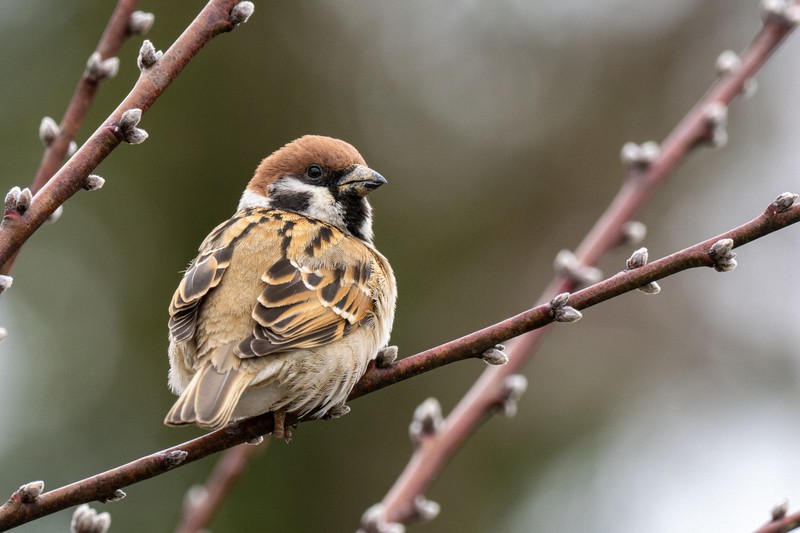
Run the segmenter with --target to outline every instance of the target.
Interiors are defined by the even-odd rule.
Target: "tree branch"
[[[29,207],[21,215],[14,211],[5,213],[0,229],[0,264],[4,264],[47,219],[54,211],[75,193],[82,188],[87,177],[122,141],[118,125],[123,113],[132,109],[139,109],[145,113],[203,46],[220,33],[232,30],[236,26],[231,20],[231,11],[239,0],[211,0],[184,32],[156,63],[143,71],[130,93],[117,108],[76,153],[35,195]]]
[[[7,503],[0,508],[0,532],[71,506],[98,500],[105,501],[118,497],[122,488],[164,473],[172,469],[245,442],[251,441],[272,431],[274,422],[272,412],[239,421],[227,427],[58,489],[43,493],[32,501],[25,503],[16,491]],[[654,262],[632,270],[627,270],[570,296],[569,305],[578,309],[585,309],[678,272],[692,268],[715,265],[708,252],[714,243],[730,237],[739,246],[800,221],[800,204],[780,211],[773,203],[762,215],[743,225]],[[405,359],[386,369],[372,369],[364,378],[368,384],[360,384],[349,399],[353,399],[400,381],[455,361],[475,357],[482,346],[490,346],[553,322],[555,318],[550,305],[540,305],[516,316],[457,340]],[[440,445],[453,445],[459,441],[449,440],[448,421],[441,433],[423,440],[419,450],[427,450]],[[485,414],[505,401],[503,389],[498,387],[491,396]],[[423,453],[413,456],[424,464],[428,461],[447,456]]]
[[[260,446],[242,444],[230,449],[221,457],[207,481],[204,485],[192,487],[187,494],[181,522],[176,529],[176,533],[198,533],[204,530],[211,522],[235,483],[243,474],[251,458],[265,450],[270,441],[266,441]]]
[[[40,164],[30,188],[32,193],[37,193],[55,173],[61,165],[94,100],[102,79],[91,74],[87,67],[79,81],[59,126],[57,135],[47,142]],[[130,26],[131,16],[139,0],[119,0],[95,50],[102,61],[116,56],[125,39],[131,35]],[[17,256],[16,251],[4,264],[0,264],[0,274],[8,275]]]
[[[600,258],[624,240],[623,227],[646,202],[692,149],[704,143],[715,143],[724,137],[724,119],[728,106],[736,96],[742,93],[747,83],[795,26],[797,22],[786,10],[782,12],[765,13],[763,26],[743,53],[739,67],[722,74],[698,103],[678,124],[665,140],[652,160],[639,161],[629,165],[627,179],[604,213],[580,244],[575,255],[576,263],[584,268],[596,265]],[[497,405],[499,391],[504,391],[509,378],[520,371],[531,358],[547,330],[539,329],[521,337],[509,351],[509,364],[488,368],[452,411],[437,436],[427,439],[418,447],[404,470],[378,507],[379,515],[372,514],[371,518],[387,523],[404,523],[420,516],[415,504],[458,449]],[[579,284],[576,277],[558,276],[548,285],[539,301],[545,302],[557,294],[572,291]],[[580,308],[575,294],[570,300],[572,305]]]

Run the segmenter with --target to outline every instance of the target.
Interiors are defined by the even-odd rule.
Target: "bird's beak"
[[[346,191],[354,193],[362,197],[382,185],[388,182],[382,175],[363,165],[356,165],[352,170],[340,178],[338,183],[338,187],[342,192]]]

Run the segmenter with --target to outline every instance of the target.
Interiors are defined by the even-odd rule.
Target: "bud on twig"
[[[728,136],[726,127],[727,123],[728,109],[726,105],[720,102],[712,102],[705,108],[705,118],[706,124],[709,130],[708,135],[708,140],[711,146],[715,148],[721,147],[727,144]]]
[[[254,6],[253,2],[247,1],[242,1],[232,8],[230,15],[230,22],[235,26],[246,23],[254,11]]]
[[[783,499],[771,509],[771,520],[776,521],[781,519],[785,517],[788,513],[789,503],[787,499]]]
[[[376,366],[379,368],[387,368],[392,365],[397,358],[398,354],[398,347],[393,345],[391,346],[387,346],[381,349],[378,353],[376,357]]]
[[[772,204],[776,209],[778,213],[784,212],[793,206],[798,197],[798,194],[787,192],[784,193],[780,194]]]
[[[422,402],[415,410],[412,421],[409,427],[409,432],[410,438],[415,447],[419,445],[425,437],[435,435],[439,430],[444,422],[441,410],[441,406],[436,398],[431,397]]]
[[[367,509],[362,516],[361,523],[361,527],[357,533],[405,533],[406,529],[404,525],[400,523],[391,523],[387,521],[384,505],[379,503]]]
[[[14,279],[10,276],[6,275],[0,275],[0,294],[2,293],[12,286],[13,280]]]
[[[7,329],[3,327],[0,327],[0,342],[1,342],[7,338],[8,334]]]
[[[122,141],[132,144],[139,144],[143,142],[147,139],[148,135],[146,131],[136,127],[141,120],[142,110],[138,108],[133,108],[124,112],[121,117],[116,128],[118,135]]]
[[[118,501],[126,497],[126,493],[120,489],[116,489],[114,492],[104,498],[99,500],[103,503],[109,503]]]
[[[734,258],[736,255],[732,250],[735,242],[730,238],[718,240],[710,249],[708,253],[714,263],[714,268],[719,272],[727,272],[732,270],[738,265]]]
[[[7,215],[12,212],[16,212],[20,215],[23,215],[28,209],[32,201],[32,192],[27,188],[21,189],[15,185],[7,194],[5,198],[5,214]]]
[[[140,70],[143,71],[153,66],[163,55],[162,51],[156,51],[154,46],[150,40],[144,40],[139,52],[137,60],[137,64]]]
[[[188,452],[181,450],[174,450],[164,454],[163,458],[165,466],[169,469],[173,468],[179,465],[184,462],[188,455]]]
[[[642,247],[634,252],[626,262],[626,266],[628,270],[631,270],[639,268],[647,264],[649,255],[647,248]]]
[[[86,74],[89,78],[97,81],[101,81],[106,79],[115,77],[118,72],[119,66],[119,60],[117,57],[113,57],[103,60],[99,52],[94,52],[87,61]]]
[[[602,272],[596,268],[584,265],[578,260],[574,253],[568,250],[561,250],[556,256],[554,262],[554,268],[557,274],[565,276],[572,280],[579,285],[590,285],[599,281],[602,279]]]
[[[570,306],[566,305],[571,293],[561,293],[552,299],[549,304],[552,315],[557,322],[574,322],[582,318],[582,314],[577,310]]]
[[[503,390],[504,398],[502,401],[502,407],[504,415],[508,417],[512,417],[516,415],[518,408],[518,401],[526,390],[528,385],[527,378],[519,373],[506,377],[503,383]]]
[[[436,518],[440,513],[441,507],[438,503],[427,499],[422,495],[417,495],[414,501],[414,513],[411,519],[422,522],[430,521]]]
[[[74,511],[70,527],[70,533],[106,533],[110,526],[111,520],[108,512],[98,513],[87,504],[82,504]]]
[[[762,17],[764,21],[775,20],[780,21],[781,23],[794,26],[800,23],[800,7],[795,2],[786,0],[762,0],[760,5]]]
[[[621,161],[626,168],[639,167],[644,168],[656,161],[660,154],[660,148],[659,144],[653,141],[648,141],[641,145],[631,142],[625,143],[622,148],[620,154]]]
[[[626,244],[633,246],[638,246],[643,242],[647,234],[647,228],[645,224],[639,221],[632,220],[623,224],[621,228],[622,236]]]
[[[481,356],[484,362],[485,362],[489,365],[505,365],[508,361],[508,355],[504,352],[505,348],[503,345],[499,344],[485,351]]]
[[[33,503],[40,496],[44,489],[44,481],[34,481],[21,486],[16,492],[22,503]]]
[[[131,13],[128,25],[128,30],[131,35],[144,35],[150,30],[154,22],[155,17],[153,13],[138,10]]]
[[[103,187],[105,182],[104,178],[97,175],[89,175],[85,180],[83,185],[83,189],[87,191],[94,191],[99,189]]]
[[[61,131],[58,125],[52,117],[44,116],[40,124],[39,131],[39,138],[45,147],[49,147],[52,142],[57,138]]]
[[[715,66],[718,75],[725,76],[737,73],[741,69],[742,65],[740,57],[733,50],[724,50],[718,57],[716,61]],[[754,78],[750,78],[744,81],[742,93],[743,97],[749,97],[755,94],[758,86],[757,82]]]

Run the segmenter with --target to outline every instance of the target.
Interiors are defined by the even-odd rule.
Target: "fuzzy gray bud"
[[[628,270],[631,270],[639,268],[647,264],[649,256],[647,248],[643,247],[633,252],[626,262],[626,266]]]
[[[97,175],[88,175],[84,182],[83,188],[88,191],[95,191],[103,187],[105,182],[104,178]]]
[[[443,424],[443,418],[440,404],[436,398],[431,397],[422,402],[415,410],[412,421],[409,427],[409,433],[412,443],[417,445],[422,441],[424,437],[436,434]]]
[[[2,293],[11,287],[13,282],[13,278],[11,276],[5,275],[0,275],[0,293]]]
[[[737,262],[735,260],[736,255],[732,250],[735,242],[730,238],[718,240],[710,249],[708,253],[714,263],[714,268],[719,272],[727,272],[732,270],[737,266]]]
[[[780,194],[772,204],[774,206],[777,208],[777,212],[783,212],[787,210],[793,206],[798,197],[798,194],[787,192],[784,193]]]
[[[783,499],[771,509],[771,520],[775,521],[779,520],[783,518],[787,515],[789,507],[789,503],[787,499]]]
[[[504,352],[505,348],[503,345],[496,345],[496,346],[487,350],[481,355],[481,359],[489,365],[505,365],[508,361],[508,355]]]
[[[580,262],[573,252],[569,250],[561,250],[556,256],[554,260],[554,268],[557,274],[565,276],[574,281],[580,285],[589,285],[598,282],[602,277],[602,272],[596,268],[584,265]]]
[[[121,140],[133,144],[139,144],[143,142],[147,139],[148,135],[145,130],[136,127],[140,121],[142,116],[142,110],[138,108],[132,108],[123,113],[118,123],[117,132]]]
[[[728,139],[727,128],[728,109],[726,105],[721,102],[712,102],[705,108],[705,117],[706,123],[709,129],[708,140],[712,147],[716,148],[724,146]]]
[[[33,503],[42,493],[44,489],[44,481],[34,481],[21,486],[16,492],[22,503]]]
[[[163,458],[165,465],[168,469],[174,468],[184,462],[188,455],[188,452],[181,450],[174,450],[164,454]]]
[[[163,55],[163,51],[156,51],[153,43],[149,40],[144,40],[137,59],[137,64],[140,70],[143,71],[153,66]]]
[[[39,137],[44,146],[47,147],[57,138],[61,131],[55,120],[51,117],[45,115],[41,121],[39,129]]]
[[[153,25],[155,17],[153,13],[138,10],[131,13],[128,25],[128,31],[133,35],[144,35],[150,30]]]
[[[117,75],[119,67],[119,60],[117,57],[113,57],[103,60],[99,52],[94,52],[87,61],[86,74],[88,77],[94,80],[99,81],[115,77]]]
[[[366,510],[362,516],[361,523],[361,527],[357,533],[405,533],[406,530],[404,525],[400,523],[391,523],[386,520],[386,515],[384,506],[380,503],[372,506]]]
[[[376,366],[379,368],[387,368],[392,365],[398,356],[398,347],[393,345],[391,346],[387,346],[381,349],[376,356]]]
[[[230,22],[235,26],[246,23],[253,13],[255,8],[253,2],[247,1],[242,1],[232,8],[230,15]]]
[[[625,242],[626,243],[632,246],[638,246],[643,242],[647,234],[647,228],[645,224],[639,221],[632,220],[627,222],[622,225],[621,230],[622,236]]]
[[[98,513],[87,504],[82,504],[74,511],[70,526],[70,533],[106,533],[110,527],[111,521],[110,515],[106,512]]]
[[[114,492],[99,501],[105,503],[109,503],[118,501],[123,499],[126,497],[126,493],[120,489],[116,489]]]
[[[518,408],[518,401],[527,389],[528,385],[527,378],[519,373],[506,377],[503,383],[503,393],[504,397],[502,403],[503,414],[508,417],[512,417],[516,415]]]

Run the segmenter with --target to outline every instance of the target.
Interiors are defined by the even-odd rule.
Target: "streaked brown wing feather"
[[[230,265],[236,241],[246,235],[253,225],[263,220],[263,216],[255,216],[250,212],[242,212],[216,227],[202,243],[198,255],[187,270],[174,294],[169,308],[170,318],[168,324],[172,338],[177,342],[184,342],[190,339],[195,333],[199,305],[205,295],[219,284],[226,269]]]
[[[239,344],[236,353],[242,357],[253,357],[279,353],[295,349],[321,346],[341,338],[357,327],[374,308],[367,284],[371,271],[371,255],[369,249],[357,240],[345,237],[339,230],[295,215],[286,217],[286,223],[291,225],[290,241],[283,243],[284,254],[260,277],[266,285],[253,310],[252,317],[257,322],[253,335]]]

